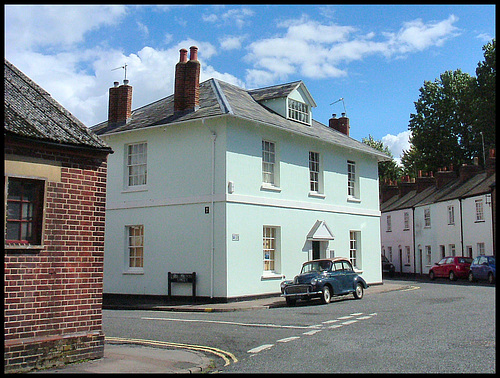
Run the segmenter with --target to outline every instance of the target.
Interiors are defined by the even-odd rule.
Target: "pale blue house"
[[[108,160],[104,280],[104,294],[167,295],[167,272],[196,272],[198,296],[217,299],[228,299],[279,293],[281,281],[297,274],[303,262],[313,258],[340,256],[349,257],[368,283],[381,283],[378,162],[389,159],[386,155],[349,137],[349,121],[347,117],[331,118],[329,127],[312,119],[312,108],[317,105],[302,81],[247,91],[214,78],[198,84],[200,67],[196,48],[192,47],[189,62],[186,49],[181,50],[180,62],[176,66],[175,94],[135,110],[130,109],[132,88],[126,84],[110,88],[110,118],[92,129],[116,152]],[[190,296],[191,285],[172,285],[173,295]]]

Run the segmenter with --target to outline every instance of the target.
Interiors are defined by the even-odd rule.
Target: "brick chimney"
[[[478,164],[478,159],[474,157],[474,165],[470,165],[464,164],[459,168],[459,175],[460,183],[462,183],[468,180],[476,175],[480,170],[480,168]]]
[[[131,115],[132,97],[132,87],[128,85],[129,80],[124,80],[123,85],[119,85],[119,82],[114,82],[114,87],[109,89],[109,97],[108,120],[108,124],[112,125],[116,125],[125,124]]]
[[[433,171],[432,173],[431,171],[429,176],[423,176],[421,171],[418,172],[418,177],[416,178],[417,192],[418,193],[422,192],[422,191],[431,186],[435,186],[435,180],[433,176]]]
[[[380,189],[380,198],[382,204],[394,196],[398,194],[398,187],[396,183],[391,180],[389,180],[381,184]]]
[[[448,183],[457,178],[456,172],[454,172],[452,167],[450,167],[450,170],[447,170],[446,167],[437,171],[436,176],[436,185],[437,189],[440,189]]]
[[[340,118],[336,118],[336,114],[332,114],[332,118],[329,121],[329,127],[341,132],[342,133],[348,136],[349,136],[349,128],[350,130],[349,122],[349,118],[347,118],[345,113],[342,113],[342,115]]]
[[[190,46],[190,58],[188,62],[187,57],[187,49],[180,49],[180,61],[176,64],[175,73],[174,100],[174,112],[185,111],[196,111],[199,107],[199,88],[200,68],[200,64],[197,57],[198,48],[195,46]]]
[[[398,183],[399,198],[403,197],[405,195],[411,191],[416,189],[416,183],[411,181],[409,176],[408,175],[401,177],[401,182]]]

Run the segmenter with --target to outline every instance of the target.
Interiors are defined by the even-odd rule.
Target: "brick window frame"
[[[47,180],[43,178],[26,177],[10,175],[5,175],[5,207],[4,218],[5,222],[4,231],[4,249],[29,250],[36,250],[44,248],[44,233],[46,201]]]

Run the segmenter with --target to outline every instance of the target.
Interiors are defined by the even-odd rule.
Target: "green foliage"
[[[416,114],[410,114],[409,129],[412,133],[410,140],[411,148],[407,151],[403,151],[402,160],[405,174],[415,177],[418,170],[427,171],[436,171],[440,168],[452,164],[456,167],[469,162],[476,156],[483,157],[483,137],[486,150],[495,145],[495,118],[496,114],[495,95],[496,67],[495,40],[483,47],[485,60],[479,63],[476,70],[477,78],[459,70],[443,72],[434,82],[426,81],[420,91],[420,97],[415,104]]]
[[[372,147],[373,148],[386,154],[393,159],[390,161],[378,162],[378,172],[379,180],[382,181],[386,179],[396,180],[400,177],[402,173],[402,169],[397,163],[394,159],[392,154],[388,147],[389,146],[384,145],[382,141],[375,140],[370,134],[367,138],[363,138],[362,142]]]

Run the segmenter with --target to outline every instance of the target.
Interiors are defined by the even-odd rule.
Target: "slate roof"
[[[4,72],[4,134],[37,140],[37,141],[55,143],[70,147],[88,148],[112,152],[111,148],[98,136],[51,97],[49,93],[34,82],[13,65],[5,59]]]
[[[411,208],[417,206],[422,206],[434,203],[457,199],[461,199],[473,196],[489,193],[491,192],[491,187],[495,182],[496,172],[489,176],[484,170],[461,184],[459,178],[454,179],[439,189],[434,185],[429,187],[418,193],[413,189],[399,199],[397,194],[380,205],[381,212],[386,212]]]
[[[262,123],[298,134],[320,139],[326,142],[376,156],[379,161],[390,160],[389,156],[373,148],[323,124],[314,120],[310,126],[285,118],[262,105],[258,102],[267,99],[285,96],[300,85],[301,81],[253,90],[246,90],[220,80],[213,78],[200,83],[200,94],[199,109],[195,111],[175,113],[173,103],[174,96],[172,95],[132,111],[130,119],[124,125],[108,125],[107,120],[90,128],[98,135],[109,134],[162,125],[166,126],[170,124],[204,118],[227,115]]]

